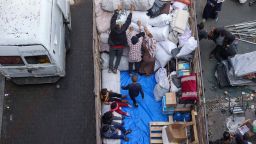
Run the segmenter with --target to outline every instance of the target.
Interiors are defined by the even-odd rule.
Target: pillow
[[[197,91],[197,87],[196,74],[194,74],[196,73],[192,74],[188,76],[183,76],[181,79],[181,85],[182,95],[181,100],[189,100],[198,101]]]

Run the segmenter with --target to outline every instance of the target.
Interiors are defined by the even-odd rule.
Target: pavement
[[[207,104],[211,104],[216,103],[215,107],[219,104],[218,100],[223,99],[224,95],[224,91],[228,91],[232,97],[236,97],[241,95],[242,91],[249,91],[256,88],[256,87],[239,87],[225,88],[221,89],[219,88],[215,77],[214,78],[215,68],[218,61],[210,60],[208,59],[211,51],[215,46],[214,42],[207,40],[202,40],[200,43],[201,56],[203,75],[203,79],[205,91],[205,96]],[[218,27],[223,26],[240,23],[246,21],[255,20],[256,6],[249,7],[248,2],[244,4],[240,4],[238,0],[226,0],[223,4],[221,13],[220,12],[218,21],[212,20],[207,21],[205,25],[206,29],[209,31],[214,27]],[[229,116],[228,113],[224,114],[220,112],[220,109],[216,110],[207,109],[208,120],[209,132],[209,140],[215,140],[221,138],[223,132],[226,128],[225,118]],[[243,53],[252,51],[256,51],[256,46],[249,44],[240,42],[238,48],[239,53]],[[196,5],[197,9],[197,18],[198,22],[201,22],[203,9],[205,5],[206,1],[204,0],[199,0]],[[210,108],[211,106],[206,105]]]
[[[67,54],[66,71],[66,76],[54,84],[17,86],[10,81],[6,81],[5,89],[10,95],[12,106],[12,120],[4,119],[2,133],[1,144],[92,144],[96,143],[95,116],[95,99],[93,91],[94,87],[93,65],[92,48],[92,33],[93,29],[92,24],[92,0],[74,0],[74,4],[71,9],[72,15],[72,38],[71,36],[72,46],[71,51]]]

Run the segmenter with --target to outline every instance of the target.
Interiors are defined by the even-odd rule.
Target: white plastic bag
[[[138,11],[134,11],[132,14],[132,22],[136,23],[137,25],[138,20],[140,20],[142,24],[143,25],[147,25],[150,19],[150,18],[147,14],[147,12]]]
[[[192,33],[188,25],[187,27],[182,35],[178,36],[179,42],[179,47],[182,47],[188,40],[192,35]]]
[[[177,45],[178,43],[178,33],[175,31],[171,31],[168,36],[168,38],[169,40]]]
[[[116,71],[118,72],[116,74],[112,73],[109,73],[107,69],[103,70],[102,71],[102,88],[107,88],[108,90],[112,90],[113,92],[120,93],[120,71]]]
[[[155,78],[157,83],[159,83],[159,82],[162,77],[166,77],[167,76],[167,72],[165,68],[159,68],[157,72],[155,74]]]
[[[159,43],[164,50],[170,55],[172,54],[171,51],[176,48],[177,48],[177,45],[174,43],[168,40],[164,41],[159,42]]]
[[[118,70],[123,71],[125,71],[129,69],[128,66],[128,57],[126,56],[122,56],[121,59],[120,63],[118,67]],[[104,69],[108,69],[109,63],[109,54],[105,53],[102,53],[101,56],[101,68]],[[115,57],[113,64],[114,64],[116,59]]]
[[[105,33],[100,33],[100,41],[103,43],[108,44],[109,32],[103,32]]]
[[[161,67],[165,67],[166,64],[171,60],[172,56],[173,55],[170,55],[161,47],[159,43],[157,43],[156,48],[156,53],[155,57],[160,64]]]
[[[159,85],[161,84],[156,84],[153,92],[154,93],[155,99],[156,101],[160,101],[164,95],[168,92],[168,89],[163,88]]]
[[[98,32],[103,33],[108,31],[109,29],[110,31],[110,22],[113,14],[108,12],[103,12],[102,14],[96,17],[96,24]]]
[[[247,0],[240,0],[238,1],[242,4],[247,2]]]
[[[166,15],[168,14],[162,14],[158,16],[149,20],[148,24],[150,24],[152,26],[158,27],[162,27],[167,25],[170,24],[171,19],[171,15],[170,14]]]
[[[183,10],[188,9],[188,6],[185,4],[181,2],[177,1],[175,1],[172,6],[174,9],[179,9]]]
[[[181,49],[179,53],[178,53],[176,57],[186,56],[187,55],[194,51],[197,46],[197,42],[194,37],[190,37],[188,40]]]
[[[160,41],[164,41],[168,39],[169,31],[169,26],[167,25],[168,26],[160,27],[148,27],[149,30],[153,36],[154,39],[159,42]]]
[[[153,5],[155,1],[156,0],[102,0],[102,9],[103,9],[107,11],[115,11],[113,10],[117,9],[118,5],[122,4],[125,10],[126,8],[126,10],[130,9],[131,4],[134,4],[135,8],[135,10],[140,11],[146,11],[150,9]]]
[[[181,90],[179,89],[181,88],[177,88],[175,84],[174,84],[172,80],[172,76],[176,75],[176,71],[173,71],[168,77],[170,85],[170,92],[175,92],[175,93]]]
[[[154,71],[156,71],[161,67],[159,62],[157,61],[159,60],[155,60]]]

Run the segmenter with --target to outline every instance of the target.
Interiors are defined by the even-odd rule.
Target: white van
[[[66,52],[70,45],[69,35],[71,28],[71,22],[70,5],[69,0],[0,0],[0,35],[1,33],[0,42],[0,70],[1,74],[8,78],[31,78],[40,77],[38,78],[47,77],[61,77],[65,76],[65,62]]]

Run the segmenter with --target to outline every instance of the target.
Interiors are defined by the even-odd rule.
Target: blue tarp
[[[138,75],[138,81],[142,86],[144,93],[144,98],[143,100],[140,94],[136,99],[138,103],[139,107],[137,108],[134,107],[130,108],[124,108],[123,110],[129,112],[130,116],[125,118],[124,121],[124,125],[126,129],[131,129],[132,133],[128,135],[127,135],[129,139],[129,142],[122,141],[122,144],[148,144],[150,143],[149,128],[149,122],[156,121],[167,121],[167,116],[162,114],[161,107],[162,109],[161,101],[156,103],[153,93],[154,88],[156,83],[154,75],[148,76],[142,76]],[[127,72],[121,72],[121,86],[127,85],[131,83],[131,79]],[[128,94],[128,90],[121,90],[122,95],[127,95],[130,104],[133,105],[133,104]]]

